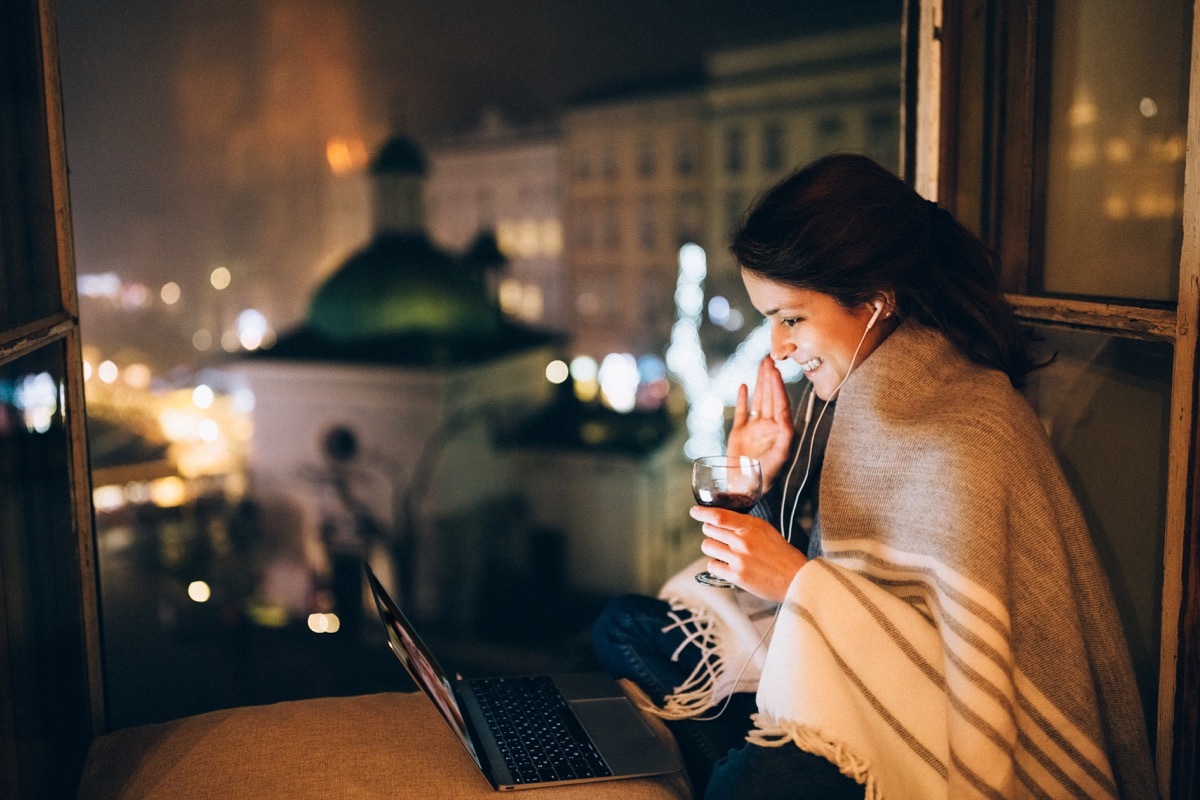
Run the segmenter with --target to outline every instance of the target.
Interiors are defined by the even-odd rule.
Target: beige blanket
[[[1122,630],[1083,518],[1037,419],[1003,374],[972,364],[936,331],[903,324],[844,383],[826,454],[819,501],[824,556],[800,570],[770,632],[771,614],[747,613],[743,592],[690,586],[684,573],[664,586],[662,596],[695,613],[694,640],[714,655],[708,667],[666,703],[663,716],[696,716],[735,688],[758,687],[759,714],[749,739],[759,745],[793,744],[828,758],[867,788],[867,798],[1156,798],[1144,721]]]

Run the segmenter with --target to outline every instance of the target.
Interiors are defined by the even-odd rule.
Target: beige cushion
[[[482,776],[423,694],[386,693],[345,698],[322,698],[216,711],[164,723],[124,729],[96,738],[88,754],[79,792],[79,800],[226,800],[246,798],[330,799],[343,798],[446,798],[495,798],[498,794]],[[531,800],[571,800],[575,798],[611,798],[683,800],[689,797],[685,776],[676,775],[537,789],[527,796]],[[657,719],[648,718],[660,733],[667,733]]]

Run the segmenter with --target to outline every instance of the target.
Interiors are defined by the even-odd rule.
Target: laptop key
[[[523,784],[586,777],[609,776],[611,772],[550,678],[546,676],[524,677],[479,679],[471,681],[472,688],[496,737],[502,744],[500,748],[511,771]]]

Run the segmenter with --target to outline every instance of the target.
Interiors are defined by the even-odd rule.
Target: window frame
[[[1197,777],[1200,688],[1200,568],[1195,531],[1200,527],[1197,388],[1200,376],[1197,328],[1200,311],[1200,157],[1200,2],[1193,5],[1184,187],[1183,238],[1179,264],[1179,296],[1174,305],[1036,296],[1031,293],[1042,259],[1046,156],[1051,2],[1034,0],[1001,3],[996,0],[905,0],[906,103],[902,120],[902,172],[923,195],[937,201],[979,232],[997,252],[1008,297],[1019,317],[1027,322],[1170,343],[1174,349],[1166,497],[1156,763],[1162,796],[1191,797],[1200,787]]]
[[[14,207],[2,209],[17,225],[46,225],[45,213],[54,216],[55,252],[33,255],[34,262],[22,265],[22,274],[56,275],[59,286],[57,308],[39,318],[17,324],[0,324],[0,364],[6,364],[48,347],[61,346],[63,355],[68,486],[63,487],[71,499],[70,530],[25,532],[34,536],[69,535],[65,548],[75,554],[75,564],[57,567],[36,561],[4,565],[5,573],[27,581],[31,574],[68,574],[79,583],[75,587],[27,586],[30,592],[61,595],[56,601],[64,606],[55,613],[78,616],[69,621],[80,633],[77,651],[44,655],[67,659],[83,654],[86,686],[63,687],[88,698],[89,705],[54,733],[52,741],[38,740],[36,746],[47,748],[55,761],[54,770],[78,777],[86,750],[79,750],[106,729],[100,634],[100,617],[85,416],[82,355],[72,240],[55,17],[52,0],[24,0],[24,12],[37,23],[25,35],[32,37],[37,64],[9,62],[19,56],[2,54],[5,67],[36,71],[40,119],[24,119],[11,97],[0,97],[10,113],[0,118],[0,146],[20,147],[19,125],[26,124],[36,127],[48,158],[30,167],[50,190],[51,208],[15,199]],[[47,796],[63,778],[36,773],[13,754],[41,737],[40,731],[26,729],[14,713],[14,697],[38,688],[6,682],[8,691],[0,699],[0,795]],[[11,657],[24,643],[7,640],[7,630],[29,624],[28,609],[0,608],[0,670],[18,682],[21,677],[10,672]],[[69,603],[72,596],[80,598],[78,607]],[[15,2],[5,13],[17,14]],[[26,558],[36,560],[40,556],[26,553]]]

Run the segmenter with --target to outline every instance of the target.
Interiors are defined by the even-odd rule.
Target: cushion
[[[98,737],[89,750],[80,784],[79,800],[227,800],[234,798],[338,799],[401,798],[493,798],[497,796],[425,696],[418,692],[311,699],[214,711],[164,723],[127,728]],[[674,775],[535,789],[529,800],[572,800],[576,798],[624,798],[632,800],[686,800],[690,795],[683,772]],[[658,719],[647,716],[648,722],[669,740],[669,735]]]

